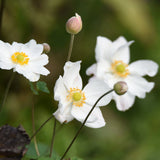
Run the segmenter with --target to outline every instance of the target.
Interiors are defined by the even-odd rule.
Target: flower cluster
[[[127,110],[134,104],[136,96],[140,98],[145,98],[146,94],[152,90],[154,86],[154,82],[147,81],[143,76],[147,75],[151,77],[155,76],[158,71],[158,64],[150,60],[139,60],[129,64],[130,58],[130,46],[134,41],[129,42],[122,36],[117,39],[113,42],[107,38],[100,36],[97,37],[97,41],[95,49],[95,53],[96,63],[90,66],[86,71],[87,76],[91,76],[87,84],[83,87],[82,79],[80,75],[81,61],[72,62],[70,61],[73,45],[75,35],[81,31],[82,27],[82,19],[77,13],[66,22],[66,30],[71,36],[67,61],[64,66],[64,72],[63,76],[60,75],[55,84],[54,89],[54,100],[58,102],[58,109],[52,114],[50,118],[43,123],[37,131],[35,131],[34,116],[34,105],[32,105],[32,122],[33,134],[31,137],[31,141],[34,136],[35,149],[38,157],[40,156],[35,136],[46,123],[54,116],[55,120],[53,134],[50,151],[50,160],[52,157],[53,146],[57,120],[61,123],[67,123],[75,119],[82,123],[82,124],[75,136],[66,150],[60,160],[63,160],[84,125],[91,128],[99,128],[104,127],[106,123],[100,108],[101,106],[105,106],[109,104],[111,100],[115,101],[118,110],[123,111]],[[21,74],[31,82],[35,82],[39,80],[41,74],[46,76],[50,73],[44,66],[49,63],[48,57],[45,53],[49,52],[51,48],[47,43],[39,44],[33,39],[26,43],[25,44],[14,42],[12,44],[6,43],[0,40],[0,69],[10,70],[13,69],[13,72],[17,72]],[[40,90],[46,93],[50,93],[45,82],[38,81],[35,86],[30,82],[31,89],[37,96]],[[0,112],[5,102],[11,82],[14,78],[11,78],[6,89],[1,107],[0,105]],[[14,142],[14,136],[10,136],[11,134],[9,130],[7,134],[7,140],[9,134],[9,141]],[[1,150],[5,150],[2,143]],[[28,139],[27,144],[30,143],[30,139]],[[1,139],[5,134],[1,134]],[[24,130],[21,127],[21,129],[24,134]]]
[[[141,60],[134,62],[129,65],[130,55],[129,47],[134,41],[127,42],[124,37],[120,37],[112,43],[108,38],[98,36],[97,40],[96,48],[95,50],[97,63],[88,68],[86,72],[88,76],[89,75],[94,75],[90,80],[87,86],[82,90],[82,84],[81,79],[79,75],[80,62],[70,63],[72,62],[67,62],[64,68],[64,76],[62,77],[60,76],[56,83],[54,91],[55,95],[55,100],[59,101],[59,106],[58,110],[53,115],[62,123],[66,123],[70,121],[74,118],[82,122],[93,105],[98,97],[109,90],[114,88],[115,92],[111,94],[106,96],[102,101],[103,103],[100,105],[107,105],[111,99],[115,100],[118,110],[124,111],[130,108],[133,104],[135,100],[135,96],[140,98],[144,98],[146,93],[151,91],[154,86],[154,82],[149,82],[141,76],[147,75],[150,76],[155,76],[158,70],[158,65],[154,62],[150,60]],[[105,123],[98,106],[91,115],[87,121],[86,126],[95,128],[102,127]],[[114,85],[118,82],[121,82],[116,85]],[[127,89],[129,92],[125,93]],[[106,102],[104,99],[107,99]]]
[[[145,98],[146,93],[151,91],[154,86],[154,82],[148,82],[143,76],[147,75],[152,77],[155,76],[158,70],[158,64],[150,60],[140,60],[129,64],[130,58],[130,50],[129,48],[133,41],[127,42],[124,37],[120,37],[116,40],[112,42],[112,41],[104,37],[97,37],[97,42],[95,50],[97,62],[87,69],[86,74],[89,75],[94,75],[90,79],[87,85],[83,88],[82,85],[82,80],[80,74],[79,75],[81,61],[73,62],[67,61],[64,67],[64,75],[59,77],[54,88],[54,99],[59,102],[57,111],[53,114],[57,120],[63,123],[67,123],[74,119],[76,119],[82,123],[86,120],[85,119],[98,99],[104,94],[110,90],[114,89],[114,92],[105,96],[100,100],[87,120],[85,124],[87,127],[98,128],[105,126],[105,121],[99,107],[107,105],[112,99],[115,100],[118,110],[124,111],[130,108],[134,103],[136,96],[140,98]],[[40,79],[40,75],[48,75],[49,71],[44,67],[48,62],[48,56],[42,52],[45,51],[50,51],[50,47],[46,44],[37,44],[35,40],[31,40],[25,44],[14,42],[11,44],[0,41],[0,68],[8,70],[13,69],[13,71],[21,74],[32,82],[38,81]],[[82,24],[81,17],[77,14],[66,22],[66,31],[72,35],[77,34],[82,28]],[[71,46],[72,48],[73,42]]]

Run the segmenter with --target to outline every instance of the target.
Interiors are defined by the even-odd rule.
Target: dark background
[[[140,59],[150,59],[155,61],[160,65],[160,0],[78,0],[6,0],[2,26],[2,35],[1,40],[11,43],[14,41],[24,43],[28,42],[30,39],[34,39],[39,43],[48,43],[51,47],[51,51],[48,55],[50,60],[47,66],[51,73],[48,77],[41,76],[41,80],[46,81],[52,94],[48,95],[41,92],[39,96],[33,96],[29,85],[29,81],[19,74],[16,74],[10,89],[5,106],[0,114],[0,125],[9,124],[13,126],[23,125],[29,135],[32,135],[31,114],[31,105],[35,104],[36,129],[57,109],[57,103],[53,100],[53,90],[55,82],[59,75],[63,73],[63,66],[66,61],[70,38],[70,35],[65,30],[65,24],[67,20],[77,12],[82,17],[83,23],[83,29],[75,38],[71,60],[74,61],[82,60],[81,74],[85,86],[89,77],[86,76],[85,72],[88,67],[95,62],[95,51],[96,37],[100,35],[108,38],[114,40],[123,35],[128,41],[135,40],[131,47],[131,62]],[[150,81],[155,81],[155,88],[147,95],[145,99],[136,99],[135,103],[132,108],[125,112],[118,111],[113,101],[107,106],[101,108],[106,121],[106,126],[100,129],[93,129],[85,127],[67,155],[70,156],[76,156],[86,160],[158,160],[160,156],[160,102],[159,98],[160,82],[159,72],[154,78],[145,77]],[[55,146],[55,150],[58,154],[62,155],[74,135],[81,124],[77,121],[73,121],[59,129],[56,135]],[[50,145],[54,120],[51,120],[41,131],[37,137],[38,142]],[[0,70],[0,99],[2,100],[8,82],[11,77],[12,71]]]

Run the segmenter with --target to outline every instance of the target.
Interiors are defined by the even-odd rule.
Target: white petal
[[[105,61],[103,60],[98,62],[97,63],[97,71],[96,75],[98,78],[102,78],[103,79],[105,74],[107,73],[111,73],[111,63],[109,61]]]
[[[131,63],[128,68],[131,74],[137,74],[142,76],[147,75],[152,77],[156,75],[158,71],[158,64],[150,60],[138,60],[138,61]]]
[[[95,108],[96,112],[96,120],[92,122],[87,122],[86,121],[85,126],[93,128],[100,128],[104,126],[105,126],[106,123],[101,112],[99,108],[97,108],[99,107]]]
[[[3,69],[9,70],[13,68],[14,66],[14,64],[13,63],[1,62],[0,60],[0,68]]]
[[[12,54],[16,52],[22,52],[22,50],[21,50],[24,45],[25,44],[14,42],[12,44]]]
[[[32,66],[30,66],[31,69],[33,73],[44,75],[46,76],[50,73],[45,67],[41,66],[37,67],[39,66],[33,66],[33,69]]]
[[[2,41],[0,41],[0,68],[4,69],[8,69],[6,70],[13,68],[15,66],[11,59],[12,48],[10,44],[9,43],[5,43]]]
[[[66,96],[67,98],[68,93],[66,88],[64,84],[63,78],[60,76],[58,80],[56,82],[54,89],[54,99],[58,101],[59,101],[58,110],[56,113],[56,118],[62,123],[67,120],[68,122],[71,117],[73,118],[73,116],[71,116],[71,109],[72,107],[71,102],[67,101]]]
[[[32,72],[33,71],[27,70],[25,68],[18,65],[17,65],[15,69],[14,67],[14,71],[19,72],[17,73],[21,74],[29,80],[29,81],[34,82],[38,81],[40,79],[40,75]]]
[[[4,56],[10,58],[11,56],[12,46],[8,43],[6,43],[2,41],[0,41],[0,56],[1,54],[0,59],[4,59]]]
[[[100,36],[98,36],[97,39],[95,51],[96,55],[96,60],[99,61],[104,59],[108,59],[109,60],[112,53],[111,51],[112,41],[111,41],[108,39],[104,37]]]
[[[109,86],[104,82],[101,80],[95,79],[91,81],[90,81],[85,87],[83,90],[84,94],[85,92],[86,100],[84,101],[90,105],[94,105],[95,103],[102,95],[110,90]],[[107,95],[100,100],[97,105],[98,106],[102,106],[106,105],[110,102],[112,97],[111,94],[109,94]]]
[[[111,64],[107,63],[106,63],[103,61],[99,62],[97,64],[97,71],[96,76],[101,79],[105,81],[109,86],[111,88],[113,88],[114,84],[119,81],[124,81],[124,79],[112,73],[111,68]]]
[[[64,74],[63,79],[65,84],[69,91],[70,88],[77,88],[82,89],[82,80],[79,74],[80,66],[81,61],[76,61],[78,62],[66,62],[66,63],[64,67]]]
[[[73,120],[74,118],[71,114],[71,107],[66,107],[63,113],[62,111],[61,113],[60,109],[56,109],[58,110],[53,114],[57,120],[61,123],[67,123]]]
[[[93,128],[99,128],[104,126],[105,125],[105,121],[104,120],[101,112],[99,108],[97,107],[95,108],[94,109],[88,118],[85,124],[87,126]],[[82,106],[84,107],[79,107],[73,106],[71,113],[74,117],[76,119],[82,123],[83,123],[86,117],[91,109],[91,106],[90,106],[86,104],[84,105]]]
[[[83,122],[90,111],[92,107],[92,106],[89,105],[85,103],[84,102],[83,106],[80,107],[72,105],[72,108],[71,113],[75,119],[76,119],[81,122]],[[97,108],[99,107],[94,108],[94,109],[90,116],[88,117],[87,122],[90,122],[91,123],[97,120]]]
[[[31,57],[30,62],[31,63],[37,65],[44,65],[48,64],[49,60],[48,62],[48,56],[45,54],[43,54],[35,57]]]
[[[50,72],[43,66],[46,65],[48,62],[48,56],[44,54],[43,54],[38,57],[31,59],[30,60],[28,64],[28,66],[32,72],[39,74],[46,75],[48,75]]]
[[[126,41],[124,45],[122,42],[120,42],[118,44],[120,43],[121,45],[120,47],[119,45],[118,49],[116,45],[116,49],[117,48],[113,56],[112,59],[113,61],[117,60],[121,60],[125,63],[128,64],[130,59],[130,53],[129,46],[134,42],[132,41],[131,41],[127,43]]]
[[[121,36],[119,37],[114,41],[113,40],[113,45],[116,47],[114,47],[116,50],[120,47],[128,43],[128,41],[124,38],[126,37]]]
[[[97,66],[98,65],[94,64],[92,65],[86,70],[86,74],[89,75],[93,75],[91,74],[95,75],[96,74],[96,70]]]
[[[54,91],[54,99],[57,101],[59,101],[63,104],[67,103],[66,102],[66,98],[68,94],[67,89],[64,84],[63,78],[60,76],[56,82],[55,84]]]
[[[139,76],[133,76],[129,75],[126,80],[126,81],[128,85],[128,91],[132,94],[139,97],[140,98],[145,98],[145,94],[146,92],[150,92],[153,88],[154,87],[154,83],[153,82],[149,82],[145,79]]]
[[[21,52],[23,52],[32,57],[36,57],[41,55],[43,51],[43,45],[41,44],[37,44],[35,40],[30,40],[28,43],[24,44],[23,45],[21,49]]]
[[[25,43],[26,46],[31,47],[36,45],[38,43],[33,39],[32,38],[29,42]]]
[[[114,92],[113,99],[114,99],[116,103],[117,109],[121,111],[125,111],[129,109],[134,103],[135,99],[135,96],[127,92],[128,93],[124,93],[126,94],[120,96],[115,93]]]

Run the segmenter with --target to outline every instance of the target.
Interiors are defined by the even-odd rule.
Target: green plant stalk
[[[34,132],[34,133],[31,137],[30,139],[32,140],[37,133],[43,128],[46,123],[54,117],[52,114],[40,127],[35,131],[37,132]]]
[[[1,112],[3,107],[4,107],[8,94],[9,90],[15,75],[15,72],[13,72],[11,77],[7,85],[4,96],[2,103],[2,105],[0,107],[0,112]]]
[[[32,124],[33,134],[35,131],[35,122],[34,109],[34,103],[32,106]],[[34,144],[37,155],[39,158],[40,154],[38,148],[37,141],[36,140],[36,136],[34,136]]]
[[[0,40],[2,36],[2,29],[1,31],[2,27],[2,23],[3,13],[5,5],[5,0],[1,0],[1,4],[0,13]]]
[[[63,159],[71,147],[74,142],[78,136],[81,130],[85,124],[88,118],[96,106],[99,101],[105,96],[112,92],[113,91],[115,90],[113,89],[109,91],[102,95],[95,103],[90,111],[86,117],[84,121],[79,129],[71,142],[63,155],[60,160],[64,160]]]
[[[55,117],[54,127],[53,128],[53,133],[51,145],[50,150],[50,157],[52,157],[52,153],[53,149],[54,141],[56,130],[56,125],[57,121]]]
[[[71,36],[69,48],[68,54],[67,61],[70,61],[71,56],[73,47],[74,38],[74,34],[71,34]]]

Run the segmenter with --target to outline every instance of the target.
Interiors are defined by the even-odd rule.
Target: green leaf
[[[34,95],[39,95],[38,91],[36,90],[33,83],[31,82],[29,82],[31,90],[32,91]]]
[[[60,160],[60,157],[56,154],[54,150],[53,150],[51,159],[49,156],[50,147],[42,143],[38,143],[38,147],[40,155],[40,157],[37,156],[35,148],[33,141],[31,144],[29,144],[27,148],[28,148],[28,150],[24,157],[24,159],[31,159],[46,160]]]
[[[28,145],[28,150],[26,154],[25,155],[26,158],[35,159],[39,158],[38,157],[36,153],[36,152],[35,148],[34,143],[32,143]],[[39,148],[40,155],[48,155],[46,154],[48,151],[48,146],[45,145],[41,143],[38,144],[38,150]]]
[[[38,81],[36,85],[36,86],[38,90],[49,94],[50,92],[47,86],[46,82],[42,81]]]

